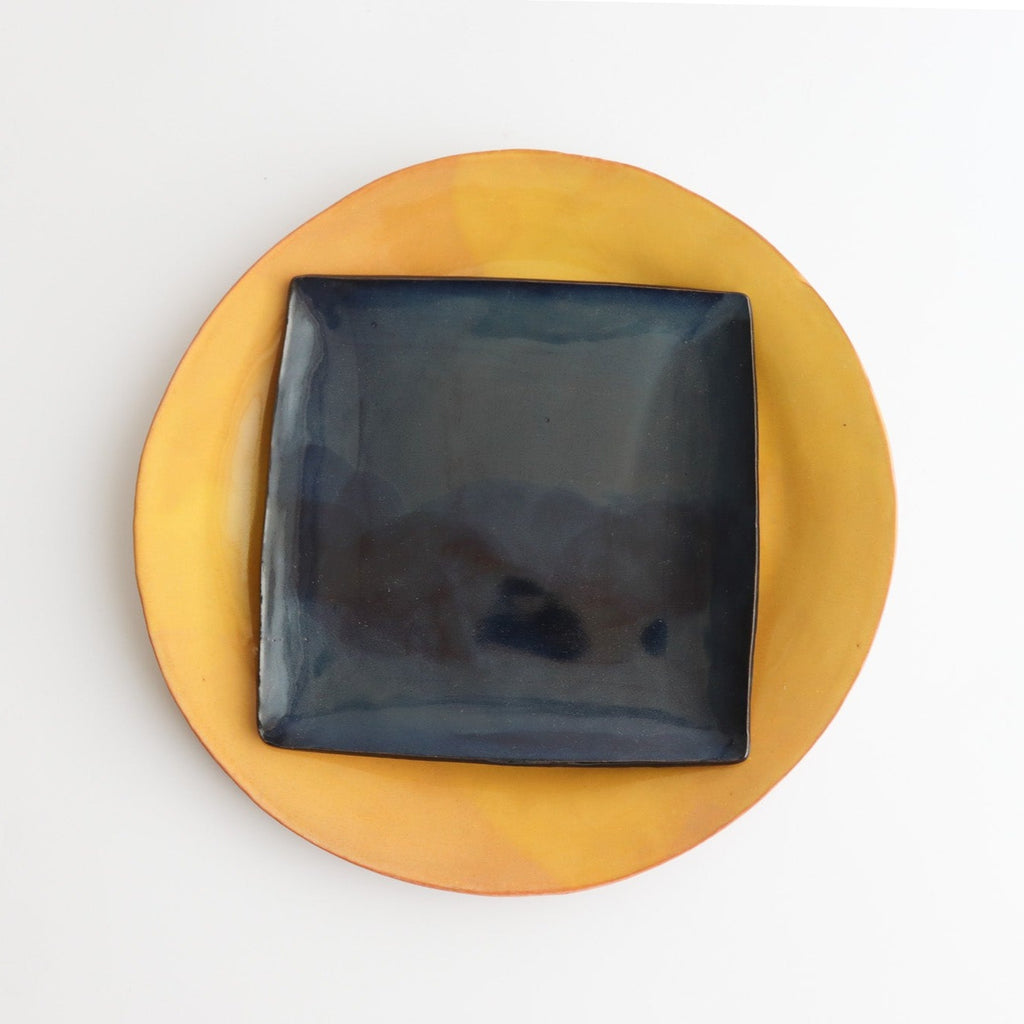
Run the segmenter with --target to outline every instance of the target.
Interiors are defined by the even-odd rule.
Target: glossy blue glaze
[[[756,415],[749,303],[742,295],[627,286],[490,280],[305,277],[293,282],[273,427],[263,558],[259,727],[268,743],[295,748],[519,764],[660,764],[734,762],[747,756],[749,687],[757,566]]]

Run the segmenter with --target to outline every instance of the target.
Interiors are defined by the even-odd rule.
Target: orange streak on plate
[[[229,292],[193,341],[160,406],[143,453],[137,492],[135,528],[137,575],[152,642],[171,692],[204,745],[252,799],[289,828],[341,857],[403,879],[467,892],[522,893],[570,890],[607,882],[657,864],[699,843],[751,806],[803,756],[834,715],[863,663],[883,607],[894,554],[895,502],[888,448],[870,389],[852,347],[826,306],[792,267],[754,231],[705,200],[648,172],[614,163],[547,152],[507,151],[450,157],[399,171],[356,192],[304,225],[264,256]],[[528,768],[427,762],[279,750],[261,743],[255,725],[258,576],[271,390],[291,277],[303,274],[503,276],[665,285],[746,292],[753,304],[759,406],[760,572],[750,759],[736,766],[664,768]]]

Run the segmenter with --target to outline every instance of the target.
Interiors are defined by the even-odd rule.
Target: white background
[[[532,3],[395,6],[386,3],[224,2],[142,3],[5,3],[0,66],[3,521],[3,725],[0,743],[0,998],[8,1021],[983,1021],[1020,1020],[1022,781],[1022,320],[1024,17],[1015,14]],[[695,851],[633,879],[573,896],[497,899],[430,891],[360,870],[301,841],[254,806],[199,746],[166,691],[149,648],[132,577],[131,520],[135,468],[149,422],[178,359],[210,309],[254,259],[296,225],[356,187],[388,171],[448,153],[525,145],[635,162],[704,194],[762,232],[808,277],[848,330],[872,381],[890,433],[900,500],[900,544],[890,601],[869,662],[832,728],[790,776],[749,813]]]

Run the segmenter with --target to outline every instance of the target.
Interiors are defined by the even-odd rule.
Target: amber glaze
[[[844,331],[808,283],[758,234],[713,204],[651,173],[615,163],[548,152],[502,151],[444,158],[388,175],[340,201],[273,247],[230,291],[203,326],[173,377],[147,439],[137,482],[135,529],[137,577],[153,646],[171,692],[203,744],[254,801],[292,830],[340,857],[402,879],[463,891],[502,894],[568,891],[607,882],[655,865],[698,844],[749,808],[805,755],[836,712],[864,661],[882,611],[894,552],[895,498],[885,434],[867,380]],[[256,656],[260,551],[271,385],[280,346],[289,281],[302,274],[495,276],[634,283],[744,292],[753,305],[759,420],[760,580],[753,681],[750,758],[739,765],[671,768],[541,768],[429,762],[283,750],[262,743],[256,729]]]

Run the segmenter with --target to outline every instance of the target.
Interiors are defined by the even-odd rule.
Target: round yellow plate
[[[548,152],[501,151],[451,157],[408,168],[370,184],[309,221],[266,254],[231,290],[204,324],[173,378],[151,428],[141,462],[134,517],[137,575],[152,643],[169,688],[200,740],[252,799],[287,827],[334,854],[389,875],[433,886],[483,893],[537,893],[579,889],[630,875],[679,854],[713,834],[753,804],[803,756],[836,712],[864,660],[884,604],[893,558],[895,507],[890,461],[882,424],[857,356],[825,304],[791,266],[754,231],[707,201],[651,173],[615,163]],[[752,299],[759,419],[760,573],[749,760],[736,766],[661,768],[538,768],[426,762],[282,750],[263,744],[256,731],[258,588],[268,429],[268,399],[281,341],[289,280],[303,274],[500,276],[646,284],[744,292]]]

